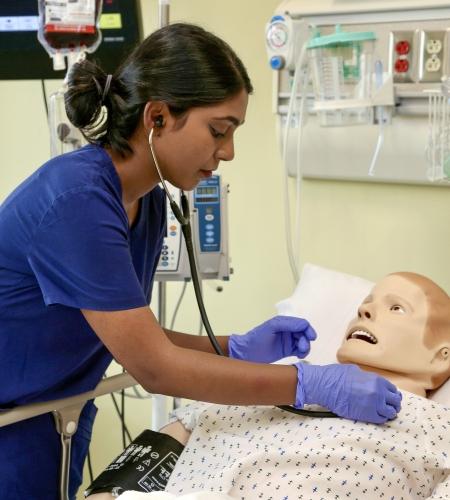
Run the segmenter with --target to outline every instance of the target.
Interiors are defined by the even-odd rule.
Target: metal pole
[[[166,327],[166,283],[163,281],[159,281],[158,286],[158,321],[161,327]]]
[[[156,431],[165,424],[167,410],[166,403],[166,396],[155,395],[152,399],[152,429]],[[167,298],[166,289],[166,282],[160,281],[158,285],[158,320],[161,327],[166,327],[166,302]],[[159,0],[159,11],[158,24],[159,28],[166,27],[169,23],[170,0]]]
[[[159,0],[159,28],[161,28],[168,25],[169,23],[170,0]]]

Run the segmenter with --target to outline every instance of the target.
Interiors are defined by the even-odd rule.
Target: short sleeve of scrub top
[[[146,299],[134,267],[128,241],[128,221],[124,219],[124,212],[117,200],[106,191],[97,187],[86,187],[60,195],[44,216],[31,242],[28,260],[39,284],[46,305],[59,304],[80,309],[109,310],[134,308],[146,305]]]

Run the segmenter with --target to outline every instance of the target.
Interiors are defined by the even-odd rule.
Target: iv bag
[[[39,16],[38,39],[53,60],[54,70],[65,69],[65,56],[70,58],[81,52],[93,53],[101,42],[101,32],[99,28],[99,22],[103,0],[39,0]]]

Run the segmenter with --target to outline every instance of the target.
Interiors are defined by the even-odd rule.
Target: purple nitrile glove
[[[242,360],[265,363],[269,363],[288,356],[296,356],[303,359],[310,351],[310,342],[316,339],[316,333],[307,320],[295,317],[287,316],[276,316],[243,335],[230,335],[228,345],[229,357]]]
[[[300,362],[295,364],[298,370],[298,376],[297,391],[295,407],[302,408],[304,404],[318,404],[327,408],[341,417],[373,423],[384,423],[388,420],[395,418],[400,410],[402,396],[395,385],[379,375],[361,370],[358,366],[350,364],[335,364],[322,366],[312,365]]]

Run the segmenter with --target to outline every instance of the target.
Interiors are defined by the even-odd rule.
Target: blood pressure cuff
[[[143,492],[163,491],[179,457],[185,447],[175,439],[168,435],[150,430],[145,430],[95,479],[85,492],[85,496],[96,493],[109,492],[116,496],[128,490]]]

